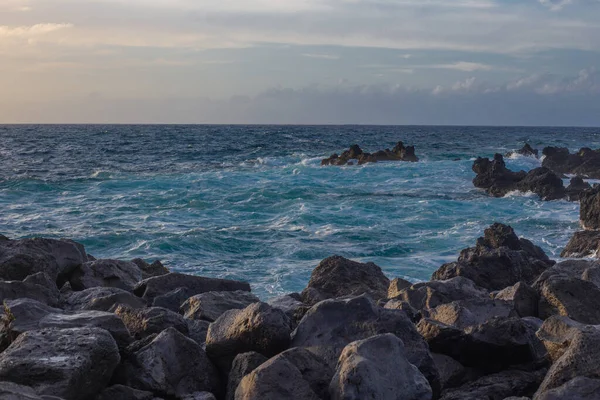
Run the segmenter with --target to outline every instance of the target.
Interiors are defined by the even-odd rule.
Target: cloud
[[[333,60],[337,60],[341,58],[337,55],[329,54],[319,54],[309,53],[305,53],[301,55],[304,57],[320,59]]]
[[[479,63],[459,61],[461,62],[454,62],[456,63],[444,64],[432,65],[427,68],[450,69],[462,71],[469,72],[479,71],[477,70],[489,71],[494,68],[490,65]]]
[[[548,8],[553,11],[558,11],[560,10],[564,7],[568,5],[573,3],[573,0],[539,0],[540,3]]]
[[[39,36],[48,34],[60,30],[72,28],[73,26],[72,24],[64,23],[42,23],[29,26],[19,26],[15,27],[5,26],[0,26],[0,37],[6,37],[27,38]]]

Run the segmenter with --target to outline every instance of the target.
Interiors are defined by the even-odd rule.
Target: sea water
[[[472,186],[474,158],[518,149],[526,142],[537,148],[553,145],[577,150],[582,147],[600,148],[600,129],[580,128],[316,126],[74,126],[0,126],[0,233],[14,239],[36,236],[73,239],[84,244],[88,252],[98,258],[162,260],[171,270],[213,277],[240,279],[250,282],[255,293],[264,298],[303,289],[318,261],[335,254],[361,261],[377,263],[390,278],[400,277],[415,281],[426,280],[442,264],[456,259],[460,250],[473,245],[484,229],[495,221],[512,225],[518,234],[541,246],[554,259],[578,227],[579,204],[565,201],[543,202],[530,193],[511,193],[503,198],[493,198]],[[321,159],[357,143],[367,152],[392,147],[399,141],[415,146],[420,163],[384,162],[359,166],[320,166]],[[532,157],[517,156],[505,159],[512,170],[537,168],[542,162]]]

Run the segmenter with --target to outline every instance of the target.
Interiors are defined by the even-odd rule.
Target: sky
[[[600,0],[0,0],[0,123],[227,123],[495,125],[600,126]]]

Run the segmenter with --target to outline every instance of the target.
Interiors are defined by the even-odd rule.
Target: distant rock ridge
[[[388,149],[378,151],[374,153],[368,153],[363,151],[359,145],[355,144],[350,147],[349,150],[344,151],[341,155],[335,154],[321,161],[321,165],[352,165],[356,162],[359,166],[366,163],[372,163],[382,161],[402,161],[415,162],[419,161],[418,157],[415,154],[415,146],[405,146],[400,140],[392,150]]]

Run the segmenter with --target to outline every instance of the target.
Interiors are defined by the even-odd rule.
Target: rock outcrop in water
[[[547,168],[542,167],[534,169],[528,172],[523,171],[515,172],[508,169],[501,154],[496,154],[492,160],[485,158],[478,158],[474,163],[472,169],[477,175],[473,181],[474,187],[485,189],[486,192],[496,197],[502,197],[509,193],[514,191],[527,192],[532,192],[540,196],[541,200],[554,200],[561,199],[566,197],[566,192],[562,180],[553,172]],[[576,187],[572,187],[572,194]]]
[[[0,247],[0,302],[0,398],[17,399],[107,400],[111,399],[184,400],[199,399],[256,400],[303,399],[326,400],[349,399],[413,400],[550,399],[596,398],[600,384],[600,263],[591,260],[567,261],[555,265],[539,247],[517,235],[511,227],[497,223],[489,227],[473,248],[463,250],[456,262],[441,266],[430,282],[412,283],[402,279],[389,280],[377,265],[352,261],[338,256],[327,258],[316,267],[304,292],[262,302],[251,294],[248,283],[170,273],[159,263],[90,260],[80,244],[66,241],[4,240]],[[590,191],[583,213],[589,226],[596,226],[595,191]]]
[[[516,154],[530,157],[534,157],[537,158],[539,154],[539,150],[537,149],[532,148],[530,144],[526,143],[525,144],[521,149],[514,151],[508,152],[505,156],[510,157]]]
[[[415,162],[419,161],[418,157],[415,154],[415,146],[405,146],[402,142],[398,142],[395,147],[391,150],[390,149],[380,150],[374,153],[369,153],[365,152],[356,144],[351,146],[349,150],[344,151],[341,155],[335,154],[332,155],[328,158],[322,160],[321,165],[351,165],[355,162],[361,165],[366,163],[370,163],[382,161],[402,161]]]
[[[549,147],[545,147],[542,152],[544,156],[542,166],[550,169],[558,174],[569,174],[582,176],[595,179],[600,179],[600,151],[587,148],[581,148],[578,152],[571,154],[567,148]]]
[[[580,203],[580,222],[584,230],[575,233],[561,254],[561,257],[580,258],[592,256],[600,259],[599,249],[600,251],[600,187],[597,186],[591,189],[585,190],[579,195]]]

